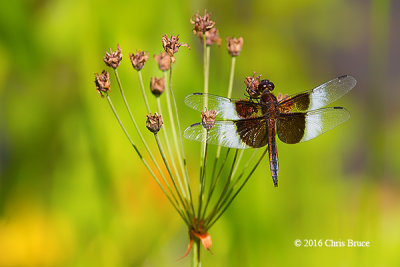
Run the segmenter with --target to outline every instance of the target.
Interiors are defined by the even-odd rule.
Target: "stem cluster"
[[[211,238],[208,231],[224,213],[247,182],[267,152],[257,153],[258,149],[253,151],[246,162],[242,165],[244,150],[225,148],[226,152],[222,153],[223,149],[221,146],[213,147],[208,145],[207,141],[210,129],[204,129],[205,137],[200,150],[201,155],[199,165],[199,179],[190,179],[179,116],[178,107],[173,89],[173,62],[171,57],[169,70],[161,69],[165,81],[165,99],[161,102],[161,96],[156,94],[156,110],[160,115],[161,124],[158,129],[152,131],[159,155],[162,160],[161,165],[157,160],[136,122],[127,99],[118,73],[117,68],[113,68],[116,80],[127,111],[141,142],[144,146],[145,152],[141,153],[125,127],[117,112],[107,91],[105,95],[112,110],[123,131],[143,164],[160,187],[169,201],[188,227],[190,238],[190,246],[194,243],[193,260],[195,266],[200,265],[200,242],[208,250],[211,245]],[[210,67],[210,45],[206,45],[205,35],[203,35],[204,91],[204,107],[207,108],[208,102],[207,96],[208,92]],[[139,84],[147,111],[151,116],[151,108],[143,82],[142,70],[136,68]],[[232,56],[230,72],[228,84],[227,97],[231,98],[235,70],[236,56]],[[169,118],[163,123],[161,115]],[[194,183],[198,183],[198,187],[193,187]],[[258,160],[253,159],[258,155]],[[165,115],[162,110],[166,110]],[[193,188],[199,189],[194,191]]]

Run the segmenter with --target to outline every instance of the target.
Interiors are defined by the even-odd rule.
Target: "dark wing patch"
[[[341,107],[334,107],[330,108],[325,108],[307,112],[308,113],[301,113],[281,114],[277,121],[277,131],[279,139],[285,143],[292,144],[307,141],[312,139],[336,127],[349,119],[350,115],[348,111]]]
[[[335,101],[341,97],[353,88],[356,84],[356,80],[351,76],[343,75],[325,83],[313,89],[293,95],[280,101],[279,104],[279,108],[281,113],[299,112],[319,109]]]
[[[262,110],[260,104],[245,100],[237,100],[239,101],[234,101],[237,114],[242,118],[252,118],[262,116],[261,112]]]
[[[262,147],[266,145],[268,141],[268,126],[267,121],[264,117],[263,119],[253,119],[233,121],[237,125],[237,130],[242,142],[251,147],[256,148]]]
[[[304,135],[305,127],[305,121],[306,113],[292,113],[290,114],[281,114],[277,121],[277,131],[279,139],[284,142],[290,144],[294,144],[300,142]]]

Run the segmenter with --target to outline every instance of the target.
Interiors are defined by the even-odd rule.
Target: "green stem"
[[[172,69],[173,64],[171,63],[170,69],[169,84],[169,88],[174,105],[176,118],[177,118],[177,123],[179,135],[181,150],[181,156],[178,152],[183,163],[184,175],[185,179],[185,183],[189,196],[189,202],[192,203],[192,195],[190,186],[189,177],[186,159],[184,150],[182,134],[179,117],[178,107],[176,101],[172,87]],[[176,136],[176,131],[175,134]]]
[[[116,118],[120,125],[126,136],[130,142],[134,149],[137,153],[139,157],[142,161],[145,161],[143,157],[137,148],[130,136],[123,124],[119,117],[117,112],[111,100],[111,99],[108,94],[106,96],[110,106]]]
[[[170,91],[167,87],[166,90],[166,95],[167,107],[171,126],[173,139],[174,139],[175,148],[177,153],[178,158],[178,162],[179,160],[181,167],[183,177],[185,174],[183,170],[183,166],[181,156],[182,155],[178,152],[180,151],[178,145],[177,135],[176,133],[174,116],[172,111]],[[183,187],[181,180],[179,178],[178,182],[181,189],[183,195],[186,200],[187,196],[184,188]],[[167,73],[165,70],[164,73],[165,80],[167,80]]]
[[[236,187],[239,182],[244,175],[245,171],[248,167],[253,161],[254,156],[256,155],[259,149],[257,148],[252,154],[244,166],[243,165],[242,171],[238,177],[236,179],[229,191],[226,195],[224,199],[217,208],[218,211],[220,208],[220,207],[224,206],[226,202],[227,202],[233,191]],[[235,167],[238,166],[237,163]],[[234,177],[233,173],[232,176],[233,177]],[[234,171],[235,173],[235,170]]]
[[[203,104],[203,105],[206,109],[208,105],[208,98],[207,93],[208,95],[209,77],[209,67],[210,51],[210,47],[206,45],[206,42],[205,35],[203,35],[203,60],[204,88],[203,93],[204,91]],[[200,167],[203,161],[203,152],[204,150],[205,142],[202,142],[201,146],[200,155]]]
[[[236,172],[239,166],[244,153],[244,149],[242,149],[239,154],[239,156],[236,164],[233,171],[232,177],[235,177]]]
[[[151,159],[156,167],[162,178],[165,181],[166,185],[169,189],[171,192],[171,189],[159,165],[150,149],[141,132],[136,121],[133,116],[126,98],[124,92],[118,73],[117,69],[114,69],[114,73],[120,90],[121,95],[123,99],[126,109],[127,109],[131,119],[137,132],[138,133],[141,140],[144,145],[146,150],[150,156]],[[139,75],[141,81],[141,75],[139,70]],[[151,113],[150,111],[149,109],[149,113]],[[179,192],[176,193],[180,194]],[[142,81],[141,84],[143,84]],[[144,96],[145,98],[145,93]]]
[[[141,87],[142,92],[144,99],[145,103],[148,113],[152,113],[151,112],[148,101],[145,91],[145,90],[142,77],[141,71],[139,71],[141,70],[137,71]]]
[[[234,76],[236,60],[236,57],[232,56],[234,57],[231,57],[231,64],[230,73],[228,89],[227,98],[231,98],[233,85]],[[217,149],[216,158],[216,160],[218,160],[220,155],[221,150],[221,146],[219,145]]]
[[[233,82],[234,78],[234,74],[236,61],[236,57],[232,57],[231,63],[230,76],[229,81],[228,92],[227,97],[230,98],[231,98],[232,94]]]
[[[126,136],[142,162],[150,173],[161,189],[170,202],[188,226],[190,225],[188,221],[186,219],[181,212],[181,210],[177,207],[156,176],[150,167],[137,148],[130,136],[119,117],[117,112],[108,94],[106,94],[106,97],[111,108],[117,120]]]
[[[151,114],[151,112],[148,100],[147,95],[145,91],[141,70],[137,71],[139,79],[141,89],[144,100],[148,113]],[[182,201],[182,198],[180,192],[176,187],[176,185],[174,177],[169,168],[168,162],[163,158],[165,164],[170,175],[170,177],[172,181],[173,182],[177,193],[182,203],[184,207],[186,202],[187,205],[187,202]],[[158,141],[157,143],[161,154],[162,153],[163,154],[162,148],[160,143]],[[165,178],[163,176],[164,180],[165,182]],[[155,138],[158,139],[158,136]],[[180,179],[179,176],[178,179]]]
[[[154,135],[162,158],[169,174],[172,182],[174,186],[176,191],[178,192],[178,189],[174,179],[168,163],[166,159],[165,154],[157,133],[154,134]],[[185,210],[186,210],[188,218],[188,221],[190,221],[190,217],[189,210],[187,206],[187,202],[185,202],[181,197],[179,193],[178,195],[183,206],[186,206]]]
[[[213,225],[222,215],[230,205],[245,185],[256,169],[266,154],[268,150],[269,149],[266,149],[247,177],[240,187],[235,193],[225,206],[214,219],[208,226],[208,229],[210,229]]]
[[[203,40],[203,44],[204,59],[203,57],[204,63],[204,93],[207,94],[208,94],[209,88],[209,76],[210,58],[210,46],[207,46],[205,40]],[[207,107],[208,105],[208,98],[206,97],[205,99],[204,106]]]
[[[219,171],[215,179],[214,173],[216,169],[216,162],[214,162],[213,174],[212,175],[209,188],[207,201],[201,218],[204,218],[212,196],[215,189],[217,183],[221,175],[223,169],[228,158],[229,153],[231,150],[232,149],[228,148],[223,162],[222,163]]]
[[[202,172],[200,172],[200,189],[199,200],[198,217],[198,225],[199,227],[201,220],[200,219],[201,214],[202,206],[204,195],[205,180],[206,172],[206,168],[208,147],[208,143],[205,143],[204,156],[204,160],[202,168]],[[209,132],[207,129],[206,141],[207,140]]]
[[[200,240],[197,238],[195,238],[194,242],[193,240],[192,255],[192,266],[195,267],[201,267],[200,254]]]
[[[231,169],[228,177],[222,192],[215,206],[210,214],[207,218],[205,224],[206,225],[212,220],[213,216],[217,214],[220,203],[223,199],[223,198],[229,187],[230,183],[232,179],[232,175],[233,171],[237,158],[238,153],[238,149],[236,149],[236,150],[233,162],[232,163]]]
[[[168,132],[168,126],[169,125],[165,124],[163,126],[163,138],[165,143],[167,147],[168,154],[174,171],[178,181],[182,180],[181,179],[176,165],[175,158],[173,154],[169,140],[166,133]],[[160,98],[161,97],[157,97],[157,104],[158,110],[161,116],[163,113]],[[182,187],[181,188],[182,190]]]

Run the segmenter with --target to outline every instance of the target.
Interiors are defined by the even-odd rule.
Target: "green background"
[[[347,107],[353,117],[345,124],[309,142],[295,145],[287,145],[279,141],[280,179],[279,188],[274,188],[266,159],[226,213],[210,231],[213,241],[212,254],[202,251],[203,266],[400,266],[400,168],[399,51],[399,1],[350,1],[341,0],[251,1],[76,1],[21,0],[5,2],[0,10],[0,266],[189,266],[190,257],[177,261],[186,251],[188,235],[184,224],[140,162],[119,127],[105,99],[100,98],[94,87],[94,74],[106,68],[103,62],[104,52],[120,43],[124,57],[118,70],[136,119],[144,129],[146,110],[141,97],[137,76],[128,59],[128,53],[143,50],[150,51],[150,58],[142,72],[147,90],[151,76],[161,76],[152,55],[162,51],[161,36],[166,33],[180,33],[182,43],[190,43],[191,49],[181,48],[174,66],[174,85],[183,127],[199,121],[199,114],[183,104],[184,96],[203,89],[201,42],[191,33],[190,15],[208,8],[223,40],[221,47],[213,46],[211,50],[210,92],[225,96],[228,85],[230,58],[226,51],[225,36],[244,36],[243,52],[237,59],[233,97],[243,96],[244,78],[255,71],[276,83],[275,91],[290,94],[309,89],[342,74],[353,75],[358,81],[357,87],[334,104]],[[294,247],[295,239],[346,241],[350,239],[371,242],[370,248],[326,247],[316,248]],[[200,144],[185,140],[192,181],[196,184]],[[125,111],[113,75],[111,95],[130,131],[134,132]],[[151,133],[143,131],[153,150],[157,152]]]

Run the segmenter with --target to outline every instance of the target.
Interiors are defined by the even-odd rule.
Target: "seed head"
[[[179,35],[175,36],[173,33],[170,38],[165,34],[162,38],[162,42],[164,50],[166,51],[171,58],[172,62],[174,63],[175,61],[174,54],[178,52],[179,48],[179,47],[184,46],[190,49],[190,45],[186,44],[179,43]]]
[[[215,43],[219,46],[221,45],[221,38],[219,36],[218,29],[216,28],[212,28],[212,29],[208,31],[205,33],[206,43],[207,46],[211,46],[214,42]]]
[[[106,52],[106,56],[104,57],[104,61],[106,64],[108,66],[114,69],[116,69],[119,65],[122,59],[121,49],[119,44],[117,44],[117,49],[114,53],[110,48],[110,52]]]
[[[165,86],[165,81],[164,77],[163,77],[159,79],[155,77],[152,77],[151,79],[150,88],[152,93],[157,97],[158,97],[164,92]]]
[[[143,69],[144,65],[148,59],[150,54],[144,51],[140,51],[135,54],[131,53],[129,55],[133,68],[138,71],[142,69]]]
[[[228,37],[226,40],[227,40],[227,45],[228,53],[232,56],[237,56],[240,54],[242,47],[243,43],[243,39],[242,37],[236,38],[235,37],[233,38]]]
[[[261,75],[255,77],[255,71],[252,76],[249,76],[245,78],[244,82],[246,85],[246,90],[249,95],[254,98],[259,96],[262,93],[258,90],[258,86],[260,83],[260,79]]]
[[[210,30],[206,32],[204,34],[201,32],[197,33],[202,42],[203,40],[203,35],[205,35],[206,44],[207,46],[211,46],[214,42],[215,43],[219,46],[221,45],[221,38],[219,37],[219,33],[217,27],[216,29],[215,27]]]
[[[160,115],[156,113],[153,115],[150,114],[146,116],[147,119],[146,126],[151,132],[156,133],[159,131],[163,123],[161,115]]]
[[[110,77],[108,72],[104,70],[103,70],[101,74],[95,73],[95,81],[96,89],[101,96],[102,97],[104,97],[104,94],[107,94],[110,90]]]
[[[217,114],[217,110],[210,110],[204,109],[206,110],[201,112],[202,123],[203,127],[207,130],[209,130],[214,126],[215,122],[216,114]]]
[[[200,33],[204,33],[210,30],[214,27],[215,23],[214,21],[210,20],[210,16],[205,9],[204,15],[203,17],[198,13],[193,16],[190,20],[191,24],[194,24],[193,32],[196,36],[197,35]]]
[[[155,60],[158,62],[159,69],[163,71],[166,71],[170,69],[171,59],[167,52],[163,52],[158,55],[154,55]]]

